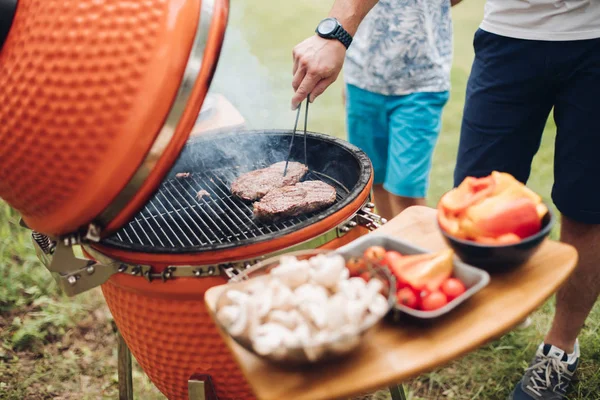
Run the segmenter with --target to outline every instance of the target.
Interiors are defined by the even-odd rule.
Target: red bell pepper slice
[[[541,227],[541,222],[536,205],[530,198],[520,198],[512,199],[499,195],[501,196],[491,197],[471,208],[466,212],[467,217],[471,220],[481,236],[497,238],[503,235],[510,234],[514,234],[521,238],[530,236],[538,232]]]
[[[431,291],[438,290],[442,283],[451,276],[453,268],[453,251],[449,249],[438,253],[405,256],[397,260],[392,266],[392,271],[400,281],[407,284],[412,288],[416,290],[426,289]]]
[[[467,208],[490,195],[494,192],[495,184],[494,176],[479,178],[467,177],[458,187],[445,194],[440,201],[440,206],[450,213],[460,213],[466,210]]]

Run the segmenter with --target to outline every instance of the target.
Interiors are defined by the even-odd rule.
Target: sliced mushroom
[[[257,353],[264,356],[273,356],[276,358],[283,358],[286,353],[286,348],[283,344],[286,337],[292,336],[292,332],[286,328],[278,324],[272,323],[267,323],[256,328],[250,338],[254,348]]]
[[[369,312],[378,317],[383,317],[389,310],[389,306],[388,302],[384,296],[378,293],[369,303],[368,308]]]
[[[320,255],[313,257],[310,261],[311,267],[310,274],[312,282],[327,288],[335,288],[340,280],[340,277],[344,270],[347,270],[343,257],[337,255],[333,256]]]
[[[299,261],[294,257],[282,257],[281,260],[280,265],[271,270],[270,274],[292,289],[294,289],[309,281],[310,265],[307,261]]]
[[[297,304],[301,305],[307,303],[316,303],[324,306],[328,299],[329,295],[328,291],[324,287],[314,284],[306,283],[299,287],[294,291],[296,305]]]

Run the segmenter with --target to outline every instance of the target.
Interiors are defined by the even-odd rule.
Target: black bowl
[[[442,229],[438,222],[438,226],[445,240],[463,262],[485,270],[491,273],[505,272],[513,269],[525,263],[537,250],[546,237],[548,236],[555,222],[555,217],[550,207],[548,207],[548,213],[543,217],[540,231],[533,235],[524,239],[518,243],[505,245],[495,245],[483,244],[467,240],[457,238],[450,235]]]

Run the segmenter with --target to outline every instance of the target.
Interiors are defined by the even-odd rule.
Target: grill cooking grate
[[[173,249],[197,248],[243,241],[278,232],[292,228],[306,221],[318,213],[306,214],[272,223],[263,223],[253,218],[252,203],[247,203],[232,195],[229,188],[233,180],[243,172],[265,167],[265,165],[249,169],[231,168],[218,169],[206,172],[192,172],[188,178],[174,178],[165,181],[153,198],[133,220],[106,241],[107,244],[115,243],[154,248]],[[349,190],[340,183],[326,175],[311,171],[302,180],[321,180],[335,187],[337,193],[336,203],[348,196]],[[197,193],[202,190],[207,191],[211,197],[196,198]]]

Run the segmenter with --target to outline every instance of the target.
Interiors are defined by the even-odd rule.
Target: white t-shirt
[[[503,36],[521,39],[556,41],[583,40],[587,39],[600,38],[600,0],[486,0],[484,19],[479,28],[486,31]]]

